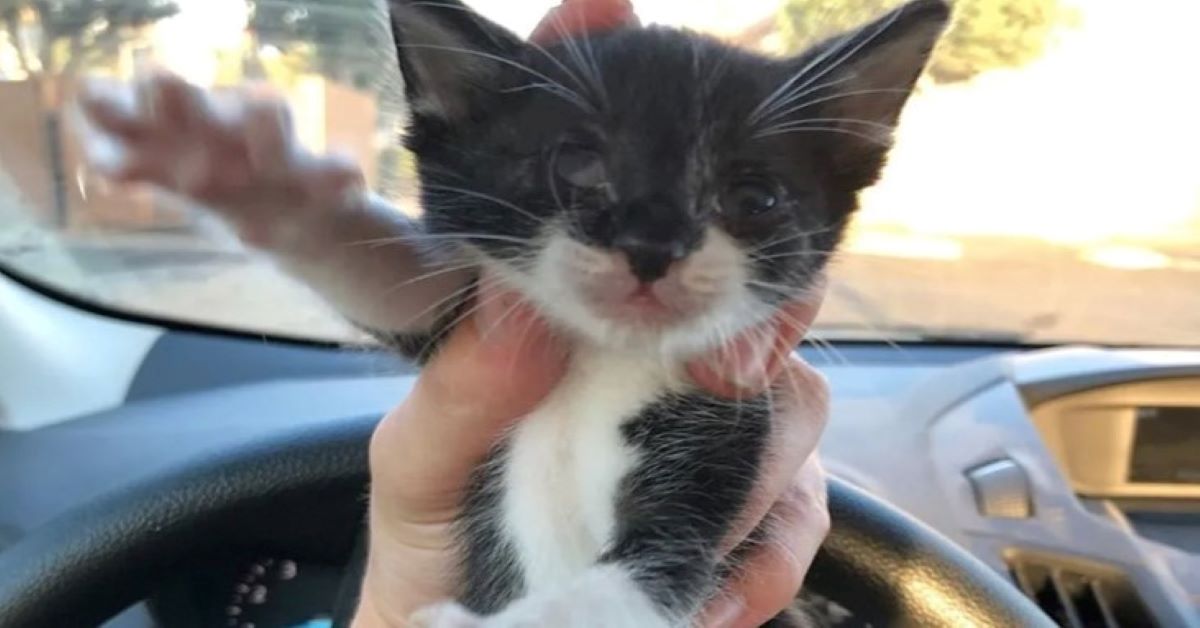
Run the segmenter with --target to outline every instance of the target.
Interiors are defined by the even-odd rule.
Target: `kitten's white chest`
[[[615,519],[615,498],[620,481],[636,463],[636,452],[625,443],[620,426],[667,388],[671,372],[658,361],[635,355],[593,350],[576,353],[563,381],[539,408],[520,422],[512,437],[504,477],[504,522],[525,573],[528,592],[557,586],[589,567],[612,539]]]

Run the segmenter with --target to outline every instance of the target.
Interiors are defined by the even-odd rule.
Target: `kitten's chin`
[[[610,308],[595,308],[582,301],[571,299],[550,303],[540,302],[539,306],[554,325],[579,342],[602,350],[641,354],[662,359],[683,361],[715,348],[762,318],[753,308],[727,307],[684,313],[665,310],[655,304],[629,304],[616,307],[615,312]]]

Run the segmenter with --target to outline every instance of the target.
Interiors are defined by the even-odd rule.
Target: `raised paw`
[[[687,623],[670,621],[624,570],[612,565],[592,568],[562,588],[537,592],[517,600],[498,613],[484,617],[477,615],[454,603],[446,603],[428,607],[413,616],[413,625],[429,628],[559,628],[563,627],[584,628],[666,628]]]
[[[252,244],[265,244],[273,232],[306,210],[328,211],[346,204],[347,200],[363,194],[363,177],[357,165],[341,157],[312,155],[298,145],[289,109],[282,98],[263,89],[247,88],[217,92],[204,90],[168,73],[156,73],[132,83],[97,80],[86,82],[79,100],[78,136],[89,166],[102,177],[119,182],[151,184],[197,201],[231,224]]]

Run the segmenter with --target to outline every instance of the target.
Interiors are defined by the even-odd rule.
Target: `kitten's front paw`
[[[662,614],[660,610],[623,569],[611,565],[593,568],[561,589],[538,592],[516,601],[497,614],[481,618],[467,614],[464,621],[476,623],[449,623],[465,617],[456,610],[445,613],[446,623],[438,623],[435,628],[543,628],[670,628],[675,625]]]
[[[248,243],[268,249],[276,234],[303,217],[305,211],[316,212],[361,206],[365,195],[362,172],[352,161],[336,155],[318,156],[299,145],[288,106],[281,96],[248,88],[217,93],[201,89],[172,74],[160,73],[147,76],[132,84],[95,80],[88,82],[81,93],[77,130],[87,163],[105,178],[122,182],[152,184],[201,203],[231,224]]]

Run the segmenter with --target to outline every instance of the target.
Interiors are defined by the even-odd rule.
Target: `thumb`
[[[566,353],[545,322],[513,292],[482,288],[475,314],[455,328],[443,346],[423,370],[407,400],[383,419],[371,442],[371,465],[374,490],[386,495],[384,502],[405,508],[409,518],[441,516],[457,506],[472,473],[503,433],[544,399],[564,372]]]

